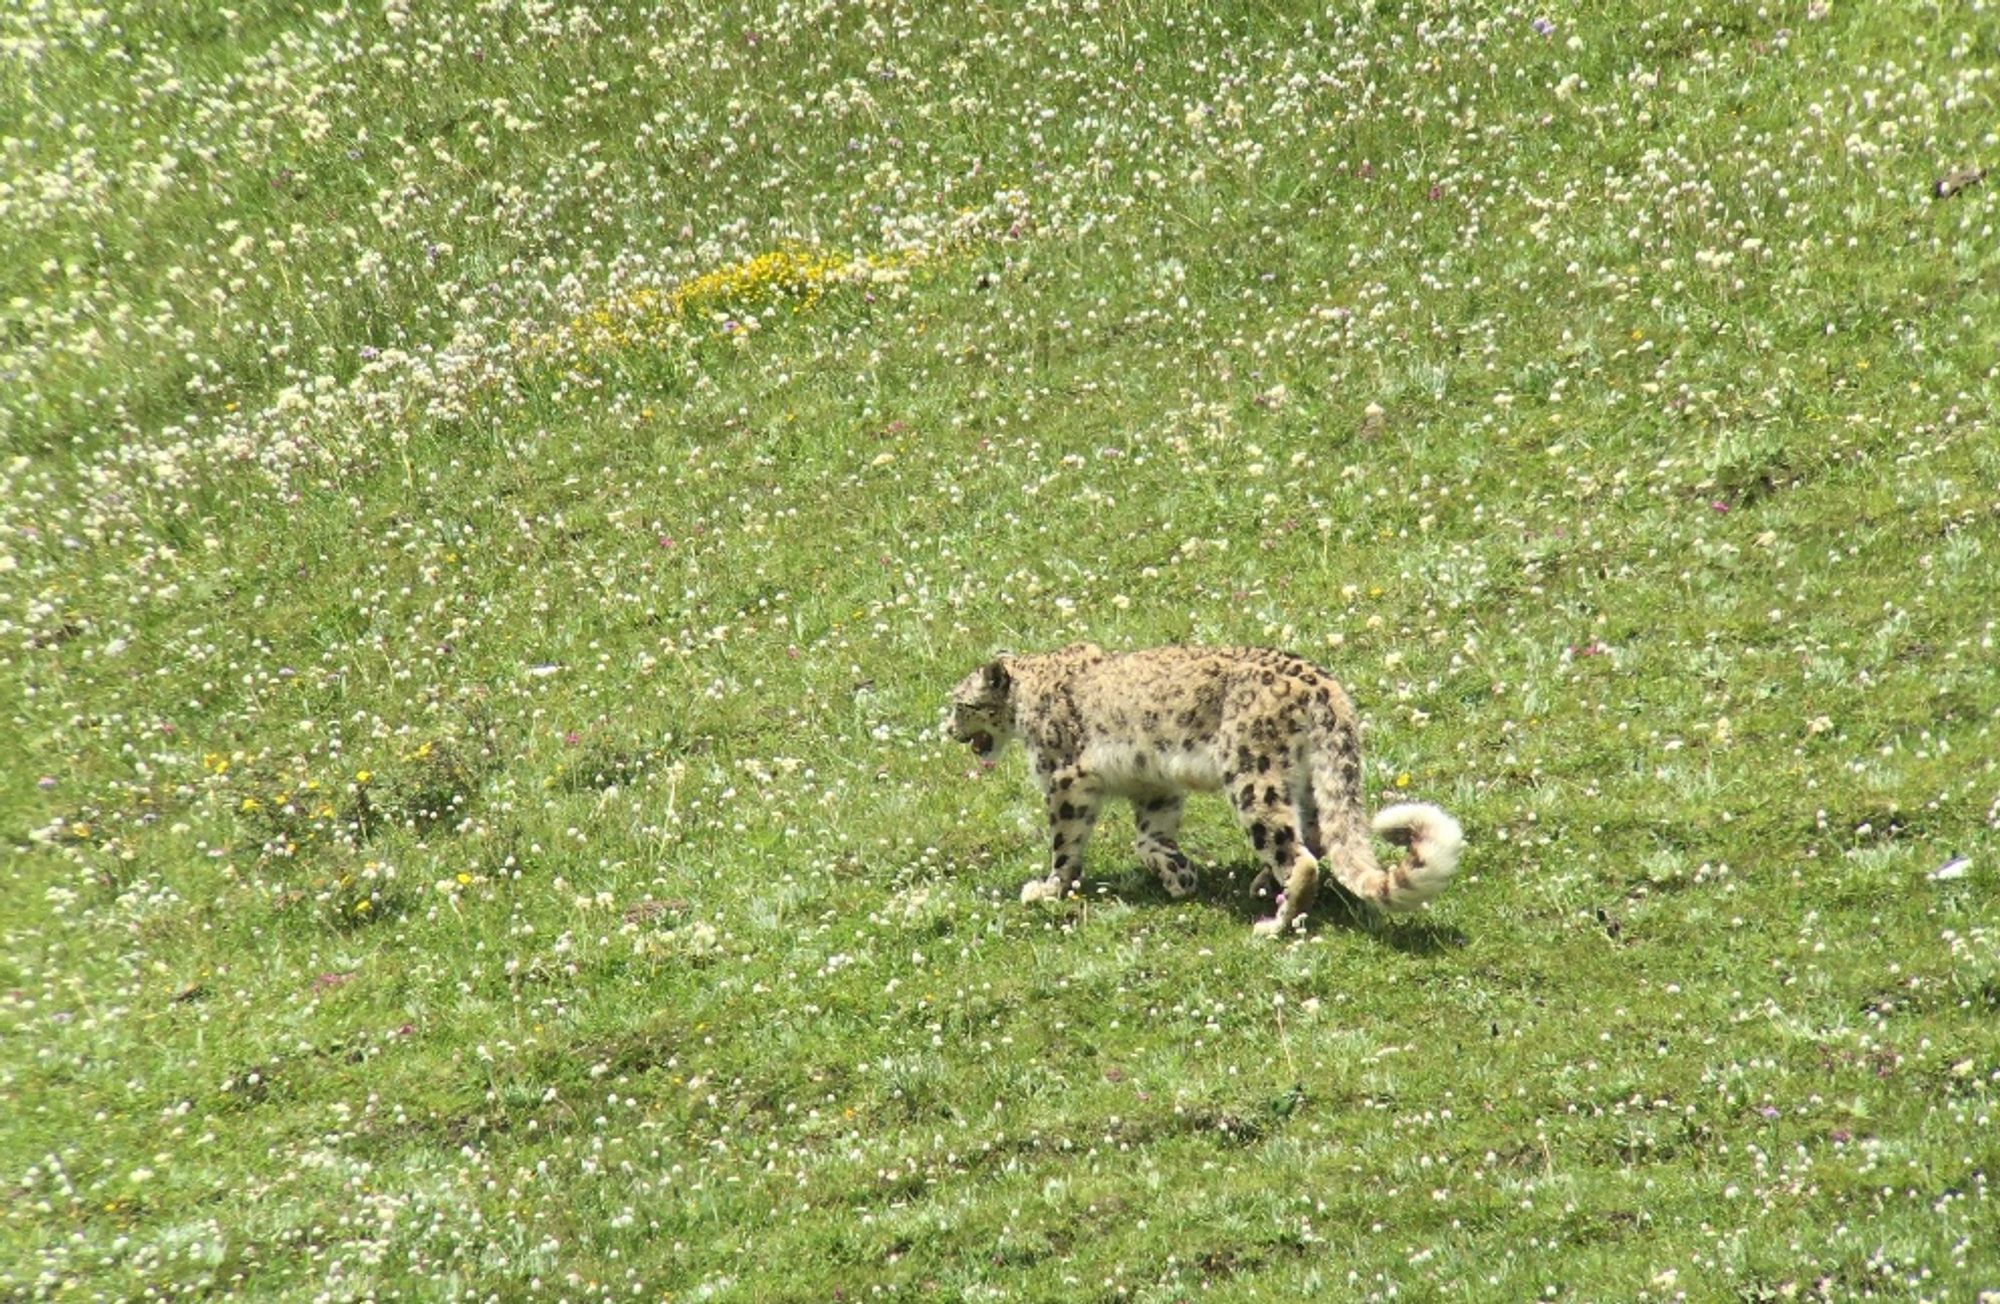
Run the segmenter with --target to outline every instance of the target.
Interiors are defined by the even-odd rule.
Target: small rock
[[[1932,881],[1948,881],[1963,878],[1968,873],[1971,862],[1968,857],[1958,856],[1950,859],[1929,874]]]
[[[1360,431],[1361,438],[1372,441],[1380,437],[1385,429],[1385,409],[1371,401],[1364,410]]]
[[[1984,169],[1966,168],[1950,172],[1939,178],[1934,185],[1933,195],[1939,199],[1950,198],[1980,182],[1985,174]]]

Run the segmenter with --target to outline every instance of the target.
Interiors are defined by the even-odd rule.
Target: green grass
[[[2000,1288],[1994,1113],[2000,1092],[2000,509],[1994,370],[2000,350],[2000,188],[1931,195],[1938,175],[1995,161],[2000,24],[1983,6],[1724,5],[1663,19],[1649,6],[1150,6],[542,7],[538,5],[29,7],[0,25],[0,677],[10,741],[0,760],[0,1298],[489,1298],[1977,1298]],[[983,775],[936,730],[949,685],[987,655],[1079,640],[1277,643],[1332,668],[1366,717],[1370,794],[1444,804],[1471,840],[1460,882],[1415,920],[1330,915],[1294,944],[1251,938],[1250,851],[1218,802],[1189,811],[1203,892],[1170,903],[1108,819],[1080,902],[1024,909],[1041,823],[1018,759]]]

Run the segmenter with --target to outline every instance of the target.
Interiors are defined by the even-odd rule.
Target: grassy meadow
[[[2000,386],[2000,86],[2000,10],[1983,3],[1124,3],[661,3],[32,1],[0,16],[0,1300],[2000,1299]],[[1122,808],[1100,826],[1080,899],[1020,906],[1045,853],[1040,809],[1017,753],[987,773],[938,733],[949,686],[986,656],[1091,639],[1114,649],[1185,640],[1291,647],[1340,676],[1365,719],[1370,801],[1435,800],[1466,825],[1461,879],[1423,914],[1391,921],[1331,907],[1296,941],[1254,940],[1251,850],[1218,799],[1191,802],[1186,836],[1205,883],[1178,903],[1139,867]]]

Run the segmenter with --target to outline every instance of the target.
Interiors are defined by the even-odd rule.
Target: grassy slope
[[[2000,922],[1995,919],[1995,253],[1991,186],[1932,202],[1937,174],[1993,155],[2000,25],[1980,11],[1728,6],[1688,22],[1609,3],[1568,11],[1404,8],[1303,17],[1271,10],[644,9],[583,19],[526,5],[378,7],[322,19],[246,4],[231,22],[166,4],[6,16],[0,270],[0,654],[13,730],[0,811],[12,844],[0,928],[0,1293],[731,1295],[1292,1293],[1966,1296],[2000,1282],[1991,1115],[2000,1081]],[[1086,902],[1036,912],[1013,904],[1039,838],[1018,764],[980,778],[933,734],[942,691],[989,650],[1078,639],[1280,642],[1329,663],[1369,717],[1371,787],[1446,803],[1473,839],[1463,883],[1413,923],[1332,917],[1296,946],[1250,940],[1247,851],[1218,806],[1190,816],[1207,891],[1170,905],[1108,822]]]

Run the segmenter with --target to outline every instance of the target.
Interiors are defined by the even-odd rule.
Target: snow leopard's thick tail
[[[1455,819],[1439,807],[1428,803],[1398,803],[1380,810],[1371,821],[1374,832],[1406,850],[1402,861],[1386,870],[1376,868],[1377,881],[1367,883],[1368,891],[1360,891],[1360,885],[1349,885],[1353,891],[1393,912],[1412,910],[1441,893],[1454,875],[1464,842],[1461,828]]]
[[[1308,831],[1308,845],[1339,881],[1356,896],[1394,913],[1415,909],[1444,891],[1456,869],[1464,843],[1461,827],[1449,813],[1430,803],[1398,803],[1382,809],[1369,822],[1362,803],[1358,739],[1351,710],[1341,701],[1316,728],[1311,788],[1316,828]],[[1402,861],[1385,869],[1379,862],[1370,841],[1370,831],[1405,849]]]

